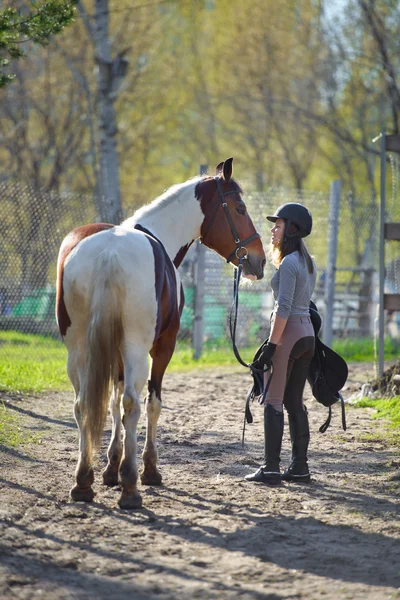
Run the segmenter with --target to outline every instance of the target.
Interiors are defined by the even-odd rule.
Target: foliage
[[[115,101],[118,126],[113,141],[118,144],[123,206],[128,215],[137,206],[148,202],[174,182],[196,175],[200,162],[212,166],[232,154],[245,190],[267,190],[270,185],[296,186],[293,199],[310,187],[327,191],[331,180],[339,177],[343,181],[338,251],[338,266],[373,265],[377,254],[377,213],[378,147],[370,141],[383,127],[389,132],[398,130],[398,73],[400,50],[400,3],[345,0],[334,17],[326,18],[323,2],[255,0],[251,4],[237,0],[174,1],[110,0],[110,61],[105,68],[116,69],[120,58],[129,62]],[[18,256],[19,273],[2,270],[1,284],[11,278],[23,289],[41,286],[52,277],[51,266],[37,258],[44,244],[58,244],[63,232],[83,223],[71,196],[62,204],[52,192],[90,192],[80,203],[87,208],[88,221],[100,213],[96,192],[99,169],[98,91],[95,77],[100,65],[94,43],[93,2],[82,0],[70,29],[48,40],[47,48],[37,47],[15,66],[17,80],[3,90],[0,126],[0,178],[23,182],[47,194],[22,198],[3,195],[0,205],[17,223],[18,237],[7,215],[0,226],[2,253]],[[313,213],[321,235],[309,239],[320,269],[324,266],[327,242],[325,226],[330,205],[322,200]],[[372,344],[348,352],[372,361]],[[364,279],[361,297],[371,297],[372,277]],[[337,282],[348,282],[348,272],[337,271]],[[60,2],[41,2],[34,7],[61,6]],[[255,209],[265,214],[265,196]]]
[[[399,19],[393,2],[367,3],[362,0],[347,0],[344,8],[329,19],[324,14],[323,4],[305,0],[279,3],[263,0],[245,3],[240,0],[157,2],[117,0],[109,2],[113,66],[122,56],[130,62],[116,101],[121,179],[125,208],[147,202],[169,185],[195,174],[200,163],[216,164],[226,156],[235,155],[251,186],[259,189],[274,185],[328,189],[329,181],[338,177],[358,196],[366,194],[365,203],[376,203],[376,177],[374,162],[378,148],[370,142],[384,124],[389,132],[397,128],[396,80],[387,76],[398,65]],[[75,149],[75,172],[71,178],[69,164],[61,165],[63,183],[76,189],[94,190],[98,168],[98,133],[95,110],[96,100],[94,25],[91,2],[80,2],[76,21],[66,35],[58,36],[50,42],[51,65],[47,65],[48,52],[40,49],[21,63],[19,81],[27,77],[33,66],[36,80],[29,81],[36,107],[40,98],[45,98],[46,78],[51,76],[53,90],[63,91],[49,100],[55,117],[62,120],[69,106],[85,128],[80,147]],[[43,130],[43,117],[34,111],[24,110],[32,132]],[[65,137],[65,129],[53,127],[55,135],[52,145],[55,149]],[[4,133],[8,136],[19,136],[20,119]],[[69,87],[79,91],[70,102]],[[383,39],[387,62],[380,57]],[[33,152],[28,160],[34,163],[36,159]],[[48,155],[45,163],[57,159]]]
[[[14,74],[6,73],[4,69],[9,65],[10,59],[18,59],[25,55],[21,45],[29,41],[42,45],[48,44],[51,36],[60,32],[74,19],[75,7],[79,0],[39,0],[30,2],[31,9],[6,8],[0,11],[0,87],[4,86],[15,78]]]

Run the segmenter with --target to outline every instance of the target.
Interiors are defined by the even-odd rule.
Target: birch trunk
[[[99,137],[99,145],[100,167],[101,172],[100,179],[102,202],[102,212],[101,216],[102,220],[110,223],[117,224],[122,220],[119,174],[119,163],[117,149],[117,128],[115,106],[116,95],[113,89],[113,65],[109,37],[109,11],[108,0],[95,0],[94,23],[94,31],[95,53],[98,66],[97,81],[98,87]]]

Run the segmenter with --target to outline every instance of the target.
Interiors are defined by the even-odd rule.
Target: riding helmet
[[[285,203],[276,210],[274,215],[270,215],[266,217],[269,221],[275,222],[279,219],[283,219],[297,227],[297,231],[292,233],[284,233],[288,237],[300,237],[302,238],[307,236],[311,233],[312,227],[312,217],[310,212],[303,204],[291,202],[289,203]],[[288,226],[285,231],[288,231]]]

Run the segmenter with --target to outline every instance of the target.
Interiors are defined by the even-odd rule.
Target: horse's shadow
[[[52,418],[47,415],[43,415],[34,411],[17,406],[7,401],[7,408],[16,412],[23,415],[33,418],[41,422],[58,425],[69,428],[76,429],[76,424],[71,415],[71,420],[64,420]]]
[[[383,533],[367,533],[349,525],[332,525],[310,516],[290,516],[265,514],[262,509],[254,507],[243,510],[243,506],[236,503],[208,499],[198,493],[190,494],[175,487],[164,487],[151,490],[151,494],[181,502],[184,509],[210,509],[210,504],[215,507],[215,513],[237,517],[239,507],[241,519],[254,524],[245,530],[239,528],[230,533],[222,532],[218,526],[202,525],[196,524],[194,534],[193,527],[185,519],[174,516],[156,516],[149,526],[164,530],[174,526],[174,534],[189,542],[193,540],[232,552],[241,552],[249,556],[254,556],[266,563],[275,564],[285,569],[311,573],[315,575],[354,583],[359,582],[367,585],[399,587],[400,578],[397,570],[388,571],[388,564],[400,564],[400,545],[397,539]],[[361,510],[367,497],[362,493],[350,492],[344,499],[342,491],[331,486],[318,485],[309,487],[310,498],[323,492]],[[388,500],[380,500],[380,508],[381,512],[398,513],[398,506]],[[117,511],[114,517],[129,522],[132,517],[124,511]]]
[[[173,515],[162,515],[145,508],[134,513],[120,509],[110,510],[109,506],[96,502],[92,505],[78,504],[70,505],[74,511],[90,516],[95,513],[99,516],[103,514],[124,524],[122,530],[126,529],[127,525],[144,527],[180,538],[184,541],[222,549],[256,558],[263,563],[264,573],[268,571],[268,565],[276,565],[284,569],[347,582],[376,586],[398,587],[400,582],[397,570],[387,568],[400,563],[400,548],[397,539],[383,533],[364,532],[350,525],[331,525],[311,516],[292,516],[265,514],[264,509],[256,506],[243,507],[243,503],[208,498],[202,493],[191,493],[177,487],[163,486],[159,488],[147,488],[143,495],[158,497],[160,501],[169,500],[182,505],[182,511],[175,510]],[[85,540],[65,539],[43,529],[33,530],[21,523],[16,522],[11,525],[27,535],[43,538],[93,554],[119,561],[123,565],[134,563],[141,570],[157,568],[186,579],[204,580],[200,573],[196,577],[160,563],[115,550],[107,544],[100,547]],[[368,498],[363,493],[349,492],[344,499],[340,488],[315,484],[309,486],[305,492],[310,499],[323,495],[334,497],[361,510]],[[205,513],[206,509],[210,522],[213,514],[230,516],[251,525],[243,529],[238,526],[234,531],[226,532],[217,517],[213,524],[196,521],[193,525],[193,515]],[[380,504],[382,512],[394,513],[398,507],[390,500],[382,500]],[[45,497],[24,486],[17,486],[30,493]],[[54,562],[53,569],[60,569],[59,565]],[[271,595],[269,600],[275,600],[277,596]],[[187,518],[179,515],[191,514]],[[226,584],[225,589],[232,589]]]
[[[135,553],[127,554],[122,550],[103,545],[96,545],[83,539],[64,539],[53,533],[46,532],[42,529],[32,529],[20,523],[12,523],[13,528],[21,531],[25,537],[33,537],[49,541],[111,561],[120,565],[119,573],[106,573],[107,578],[81,569],[77,570],[79,563],[78,559],[71,559],[67,565],[60,564],[48,558],[44,560],[24,555],[23,562],[18,550],[10,549],[7,545],[0,542],[0,555],[4,556],[3,565],[9,571],[29,578],[29,584],[33,578],[42,581],[46,581],[59,586],[61,582],[80,597],[81,591],[90,589],[90,597],[109,599],[118,599],[128,594],[140,600],[160,599],[160,589],[154,582],[144,585],[126,580],[127,576],[134,580],[136,572],[142,574],[147,570],[157,573],[170,575],[178,580],[185,580],[191,583],[197,583],[201,586],[205,584],[210,585],[206,570],[197,569],[196,575],[186,573],[182,569],[167,565],[160,560],[142,559]],[[138,512],[127,514],[123,511],[116,511],[113,515],[131,523],[152,526],[158,519],[154,513],[145,508]],[[77,511],[89,515],[92,510],[110,512],[110,508],[102,504],[80,506]],[[280,595],[262,593],[252,590],[253,600],[282,600]],[[219,582],[213,586],[215,595],[220,590],[230,593],[237,592],[237,586]],[[163,591],[168,593],[168,585],[163,584]],[[124,580],[118,577],[122,572],[125,576]],[[103,569],[108,570],[106,564]]]

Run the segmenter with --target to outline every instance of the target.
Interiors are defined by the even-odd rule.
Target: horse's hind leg
[[[114,486],[118,484],[118,472],[122,455],[121,426],[121,410],[120,406],[121,402],[121,396],[123,388],[123,382],[120,382],[114,386],[110,400],[110,409],[112,417],[112,431],[111,440],[109,445],[107,454],[108,458],[108,463],[106,468],[103,473],[103,481],[106,486]]]
[[[152,358],[151,375],[148,385],[148,392],[145,403],[147,419],[146,438],[143,454],[143,470],[140,477],[143,484],[150,485],[161,485],[162,481],[162,477],[157,467],[158,455],[156,443],[157,425],[161,410],[162,405],[161,392],[163,376],[172,356],[175,346],[176,337],[174,333],[158,339],[154,345],[150,353]]]
[[[80,362],[80,353],[76,351],[69,352],[67,370],[75,391],[74,413],[79,431],[79,455],[78,462],[75,473],[76,479],[76,484],[70,491],[71,500],[80,501],[91,502],[95,496],[92,487],[94,476],[92,461],[92,450],[90,438],[85,429],[82,417],[81,408],[80,385],[80,376],[79,371],[82,366]]]
[[[140,508],[142,504],[141,496],[137,490],[137,426],[140,415],[140,394],[146,381],[148,373],[147,352],[141,349],[136,345],[132,344],[127,345],[123,357],[125,376],[124,389],[122,398],[123,410],[123,423],[125,431],[123,443],[123,455],[119,470],[120,478],[122,486],[122,493],[119,502],[121,508],[129,509]]]

